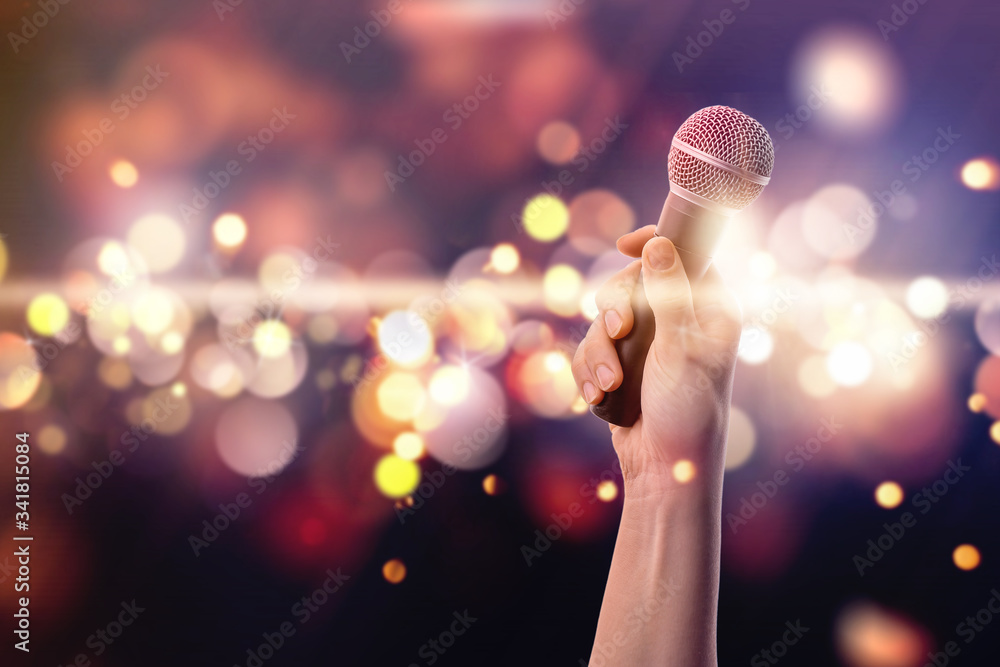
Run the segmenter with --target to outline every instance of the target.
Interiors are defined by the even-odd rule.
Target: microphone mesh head
[[[769,177],[773,166],[774,150],[768,133],[760,123],[744,113],[726,106],[711,106],[698,111],[688,118],[677,131],[675,138],[738,169],[764,177]],[[727,208],[740,210],[752,203],[762,191],[764,186],[713,165],[698,156],[689,154],[681,147],[674,146],[670,150],[668,164],[670,182],[686,190]]]

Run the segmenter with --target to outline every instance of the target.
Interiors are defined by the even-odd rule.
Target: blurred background
[[[1000,194],[999,10],[986,0],[867,2],[564,0],[191,1],[149,2],[39,0],[3,3],[0,193],[0,433],[5,480],[13,479],[16,433],[30,433],[30,508],[3,506],[0,541],[31,535],[31,657],[4,646],[12,665],[579,665],[589,657],[621,507],[621,479],[605,424],[587,413],[568,364],[596,311],[594,291],[625,262],[613,247],[619,234],[656,220],[668,189],[666,159],[671,136],[689,114],[712,103],[738,107],[765,125],[777,149],[772,184],[730,227],[716,262],[741,300],[745,322],[729,432],[719,636],[720,663],[904,667],[995,664],[998,638],[989,604],[1000,583],[996,480],[1000,470]],[[6,546],[0,553],[3,617],[14,628],[16,559]]]

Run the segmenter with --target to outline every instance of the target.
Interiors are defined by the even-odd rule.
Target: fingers
[[[646,243],[642,251],[643,281],[645,292],[655,319],[655,334],[653,344],[662,347],[664,352],[670,352],[671,341],[676,342],[678,330],[697,325],[695,317],[691,289],[680,258],[672,242],[668,238],[654,237]]]
[[[573,374],[581,393],[586,401],[592,405],[599,403],[604,398],[604,393],[618,388],[622,381],[622,371],[613,340],[609,338],[602,324],[595,321],[585,338],[577,349],[572,366]]]
[[[617,242],[617,248],[621,253],[631,257],[637,258],[641,257],[643,248],[647,241],[654,237],[655,225],[647,225],[626,234],[620,237]]]
[[[624,337],[633,327],[633,313],[631,305],[631,296],[639,275],[641,267],[641,262],[636,261],[612,276],[599,290],[596,297],[596,301],[599,311],[598,320],[603,323],[607,335],[613,339]]]
[[[720,273],[713,263],[694,287],[695,316],[703,334],[708,338],[731,345],[739,342],[742,330],[742,312],[738,300],[725,284]]]

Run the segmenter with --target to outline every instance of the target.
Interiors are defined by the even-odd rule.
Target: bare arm
[[[692,290],[669,240],[653,239],[651,226],[622,237],[618,247],[629,256],[642,256],[643,283],[656,320],[656,334],[647,358],[642,387],[642,416],[632,428],[612,427],[612,439],[624,473],[624,507],[590,665],[669,665],[700,667],[717,666],[716,631],[721,531],[721,495],[731,384],[740,332],[739,307],[713,268]],[[640,265],[638,261],[612,279],[598,297],[602,312],[580,347],[574,361],[574,373],[588,402],[596,403],[621,383],[622,373],[612,342],[629,332],[633,319],[627,295],[636,279]]]

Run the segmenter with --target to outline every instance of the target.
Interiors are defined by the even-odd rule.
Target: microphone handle
[[[623,381],[619,388],[611,392],[607,392],[600,403],[591,407],[591,413],[608,422],[619,426],[632,427],[641,413],[641,393],[643,372],[648,351],[653,339],[655,330],[654,317],[645,294],[641,272],[631,296],[634,320],[633,327],[627,335],[614,342],[623,372]],[[673,241],[688,278],[693,283],[703,276],[711,262],[711,256],[730,216],[693,204],[671,191],[667,198],[656,229],[657,235],[669,238]]]

